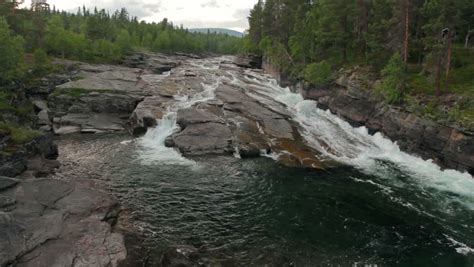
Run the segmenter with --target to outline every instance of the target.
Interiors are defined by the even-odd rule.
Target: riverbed
[[[214,266],[347,266],[370,264],[381,266],[474,266],[474,181],[470,175],[452,170],[442,170],[433,163],[402,152],[397,145],[379,134],[371,136],[365,128],[354,128],[329,112],[318,109],[313,101],[304,100],[298,95],[278,86],[275,81],[262,73],[248,70],[238,73],[228,73],[227,83],[239,86],[251,85],[259,90],[252,96],[262,102],[272,101],[285,106],[293,121],[299,125],[299,130],[306,144],[338,164],[325,170],[287,167],[277,161],[285,152],[273,153],[262,151],[262,157],[253,159],[240,159],[238,152],[233,156],[182,156],[176,149],[165,146],[165,138],[176,131],[176,110],[214,99],[214,91],[222,80],[209,81],[202,94],[197,96],[176,97],[177,103],[170,107],[162,120],[143,137],[133,138],[126,134],[66,135],[58,139],[61,167],[54,178],[79,180],[107,191],[116,196],[133,219],[133,228],[139,230],[144,241],[130,249],[141,249],[151,255],[147,262],[151,266],[158,263],[161,254],[171,247],[188,245],[199,249],[198,262]],[[211,66],[220,60],[214,60],[204,64],[193,64],[197,68],[204,68],[210,72],[220,68]]]

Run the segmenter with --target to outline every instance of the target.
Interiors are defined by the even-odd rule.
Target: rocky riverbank
[[[367,73],[356,69],[339,71],[334,83],[326,88],[317,88],[304,83],[292,81],[271,64],[264,62],[263,69],[279,80],[282,86],[290,86],[292,90],[301,94],[304,98],[317,101],[318,107],[332,112],[357,127],[364,126],[372,133],[380,132],[392,140],[397,142],[403,150],[417,155],[426,160],[431,159],[443,168],[449,168],[474,174],[474,133],[467,129],[461,129],[457,127],[444,125],[429,119],[424,118],[410,111],[404,106],[388,105],[375,92],[374,87],[378,81],[375,76],[367,75]]]
[[[62,60],[54,62],[62,71],[44,77],[29,84],[24,89],[25,95],[33,105],[36,117],[31,124],[44,133],[28,142],[14,147],[11,153],[0,155],[0,215],[2,226],[0,230],[0,266],[14,265],[19,266],[115,266],[127,256],[122,234],[114,232],[114,225],[121,210],[116,200],[105,193],[75,181],[82,177],[71,177],[64,180],[47,179],[60,166],[56,159],[58,150],[53,141],[53,135],[62,135],[79,132],[83,134],[127,131],[135,136],[141,136],[175,110],[177,127],[165,142],[166,146],[173,147],[185,156],[219,155],[238,156],[244,158],[278,154],[280,163],[290,166],[323,169],[334,164],[312,148],[306,145],[290,115],[283,105],[274,101],[261,92],[258,84],[251,81],[257,77],[248,77],[245,83],[239,83],[235,77],[248,75],[242,67],[242,62],[233,62],[233,58],[221,58],[199,59],[192,55],[182,55],[139,54],[126,58],[121,65],[104,65]],[[256,63],[248,63],[253,68]]]

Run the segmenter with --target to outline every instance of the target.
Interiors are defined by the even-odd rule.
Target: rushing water
[[[58,177],[79,177],[97,182],[117,196],[125,207],[133,212],[136,226],[142,230],[149,239],[142,245],[158,256],[167,246],[187,244],[202,248],[204,257],[222,265],[262,266],[268,264],[275,266],[348,266],[370,264],[381,266],[474,266],[474,181],[470,175],[450,170],[443,171],[433,163],[401,152],[397,145],[378,134],[370,136],[365,128],[355,128],[328,112],[317,109],[315,102],[303,100],[300,96],[278,86],[274,80],[258,72],[229,70],[224,73],[218,67],[218,60],[191,63],[195,69],[218,74],[202,85],[203,90],[198,94],[189,95],[179,94],[162,121],[143,138],[136,140],[124,135],[68,136],[59,140],[63,165]],[[244,87],[249,84],[260,90],[250,93],[254,97],[284,103],[296,122],[300,124],[303,136],[309,144],[346,166],[327,171],[287,168],[268,158],[245,160],[229,157],[203,157],[186,159],[174,150],[164,146],[165,139],[176,130],[176,110],[215,98],[214,92],[221,81]]]

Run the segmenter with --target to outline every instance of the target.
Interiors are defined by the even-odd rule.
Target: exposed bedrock
[[[111,226],[117,218],[120,209],[116,200],[105,194],[78,185],[74,185],[63,181],[47,179],[19,180],[0,176],[0,266],[32,266],[36,267],[49,266],[115,266],[126,257],[127,253],[125,249],[122,235],[113,232]]]

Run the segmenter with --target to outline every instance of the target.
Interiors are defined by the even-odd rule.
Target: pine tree
[[[0,84],[4,84],[19,78],[24,74],[23,55],[23,38],[11,34],[9,26],[6,21],[4,17],[0,17]]]

